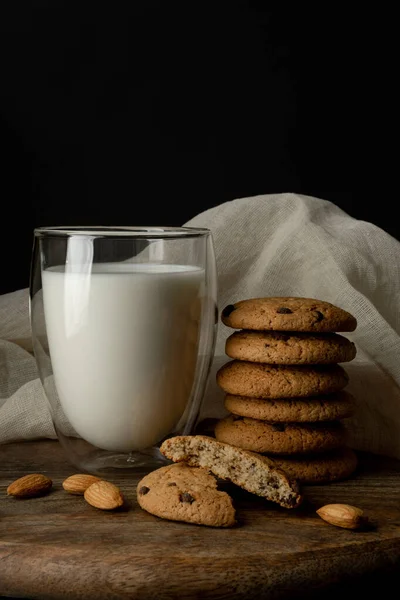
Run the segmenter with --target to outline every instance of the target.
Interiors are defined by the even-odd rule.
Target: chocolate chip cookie
[[[211,437],[200,435],[187,436],[175,436],[164,441],[160,447],[161,453],[172,461],[177,462],[186,461],[190,466],[202,467],[211,471],[217,477],[223,480],[227,480],[248,491],[280,505],[285,508],[295,508],[301,504],[303,497],[299,486],[295,480],[288,477],[285,472],[275,466],[274,462],[268,458],[252,452],[247,451],[229,444],[222,443]]]
[[[356,330],[357,322],[355,317],[347,311],[326,301],[311,298],[291,297],[264,297],[247,299],[225,306],[221,313],[221,320],[226,326],[237,329],[286,331],[311,332],[350,332]]]
[[[225,352],[230,358],[254,362],[273,364],[287,364],[291,365],[302,364],[328,364],[348,362],[354,359],[356,355],[356,345],[345,337],[335,333],[318,334],[312,333],[286,333],[275,331],[258,331],[242,330],[235,332],[226,339]]]
[[[326,483],[345,479],[351,476],[355,471],[358,465],[358,458],[356,452],[348,447],[344,446],[335,450],[315,455],[308,455],[274,456],[273,459],[277,466],[281,468],[291,477],[293,477],[303,484],[311,484]]]
[[[307,423],[271,423],[246,417],[241,417],[230,415],[219,420],[215,427],[215,436],[218,441],[245,449],[253,452],[275,454],[289,454],[320,453],[338,448],[346,444],[346,429],[340,421]]]
[[[307,422],[340,420],[352,416],[355,411],[355,402],[353,396],[345,391],[331,394],[305,398],[276,398],[272,399],[264,398],[251,398],[226,394],[224,401],[224,406],[229,412],[235,415],[273,422]]]
[[[216,378],[218,386],[228,394],[259,398],[275,398],[306,397],[332,393],[339,391],[347,385],[349,380],[348,374],[342,366],[336,364],[330,365],[309,365],[305,366],[295,365],[273,365],[236,360],[226,363],[217,371]]]
[[[214,476],[202,468],[191,467],[185,463],[179,463],[161,467],[144,476],[137,485],[137,500],[142,509],[156,516],[164,519],[214,527],[230,527],[236,524],[235,511],[231,497],[225,492],[217,490],[217,482]]]

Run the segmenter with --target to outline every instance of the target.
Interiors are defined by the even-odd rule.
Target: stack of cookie
[[[357,347],[347,338],[337,332],[353,332],[358,324],[355,317],[346,311],[327,302],[309,298],[287,297],[270,297],[244,300],[223,308],[221,319],[225,325],[237,330],[226,339],[225,352],[232,359],[217,371],[217,384],[225,393],[225,407],[230,414],[216,423],[215,430],[216,440],[268,456],[290,476],[303,483],[320,483],[347,478],[356,470],[358,456],[347,444],[347,432],[343,420],[353,414],[355,408],[353,396],[344,390],[350,379],[342,364],[354,360]]]

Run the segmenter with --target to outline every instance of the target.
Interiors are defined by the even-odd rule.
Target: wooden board
[[[288,510],[237,489],[229,488],[234,498],[239,524],[233,529],[216,529],[161,520],[145,512],[136,504],[135,489],[139,474],[108,478],[121,487],[127,502],[126,507],[115,513],[103,512],[88,505],[82,497],[68,495],[61,487],[63,479],[76,471],[68,464],[58,441],[48,441],[0,445],[0,595],[39,599],[147,599],[198,598],[234,599],[312,597],[334,598],[343,589],[360,593],[378,586],[386,587],[388,581],[400,584],[400,461],[361,454],[358,471],[350,480],[326,485],[304,487],[305,501],[299,509]],[[372,527],[365,531],[350,531],[326,524],[315,512],[321,505],[332,502],[344,502],[362,507],[369,518]],[[54,480],[53,490],[46,497],[21,500],[6,496],[6,488],[15,478],[31,472],[45,473]]]

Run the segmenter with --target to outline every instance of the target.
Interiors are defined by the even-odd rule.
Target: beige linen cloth
[[[292,194],[276,194],[242,198],[225,203],[204,212],[189,221],[186,225],[206,227],[212,231],[217,261],[220,312],[225,305],[242,299],[265,296],[291,296],[311,297],[329,301],[351,312],[359,322],[355,332],[345,334],[357,345],[357,357],[353,362],[343,364],[351,379],[346,389],[354,394],[357,404],[356,416],[345,420],[349,434],[349,443],[353,448],[400,458],[400,242],[373,224],[355,219],[330,202],[317,198]],[[0,296],[0,443],[31,439],[56,437],[31,351],[28,294],[27,289]],[[228,358],[224,352],[225,339],[233,331],[220,323],[211,374],[200,418],[224,416],[223,394],[215,382],[216,371]]]

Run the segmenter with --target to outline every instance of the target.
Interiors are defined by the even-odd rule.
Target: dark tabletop
[[[64,478],[75,472],[66,460],[58,442],[49,440],[0,445],[0,594],[21,598],[66,600],[139,599],[206,598],[244,600],[259,598],[333,598],[343,591],[358,594],[400,583],[400,461],[361,453],[358,471],[347,481],[304,487],[305,501],[299,509],[287,510],[236,488],[226,486],[234,498],[239,525],[232,529],[217,529],[163,520],[145,512],[138,506],[135,494],[136,484],[143,473],[108,478],[119,485],[125,497],[125,505],[122,510],[110,513],[90,507],[82,497],[67,495],[61,484]],[[353,504],[363,509],[369,520],[367,530],[354,531],[335,527],[320,519],[315,511],[322,505],[333,502]],[[53,490],[45,497],[20,500],[6,496],[6,487],[18,477],[31,472],[45,473],[53,479]]]

